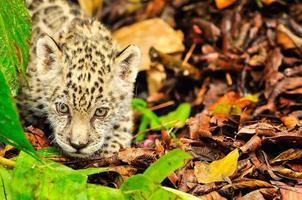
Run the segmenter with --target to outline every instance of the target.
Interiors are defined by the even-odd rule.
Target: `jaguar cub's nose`
[[[77,150],[80,150],[88,146],[88,142],[74,142],[70,140],[70,145]]]

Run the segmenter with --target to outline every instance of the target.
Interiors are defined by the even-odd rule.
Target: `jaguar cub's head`
[[[46,105],[47,104],[48,117],[54,132],[54,139],[58,146],[66,153],[71,156],[78,157],[86,157],[91,155],[101,149],[106,142],[106,138],[112,134],[113,127],[130,109],[133,87],[137,75],[140,58],[140,50],[135,46],[131,45],[119,52],[111,37],[110,32],[99,23],[90,21],[81,24],[76,23],[60,34],[58,41],[54,41],[51,37],[45,35],[38,40],[36,52],[38,59],[37,69],[39,78],[43,83],[45,88],[48,92]]]

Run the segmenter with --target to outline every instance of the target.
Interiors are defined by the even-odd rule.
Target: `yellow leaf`
[[[209,164],[205,164],[201,162],[195,162],[194,173],[199,183],[203,183],[205,184],[217,181],[224,181],[226,177],[230,176],[236,171],[239,155],[238,149],[235,149],[222,159],[213,162]]]

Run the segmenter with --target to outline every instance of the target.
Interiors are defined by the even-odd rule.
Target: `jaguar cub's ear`
[[[47,35],[45,35],[38,39],[36,47],[36,52],[38,60],[37,70],[42,79],[51,79],[57,76],[60,71],[59,60],[61,53],[61,52],[55,41],[50,37]]]
[[[127,47],[119,53],[116,59],[116,63],[119,65],[119,69],[118,72],[121,79],[129,83],[134,83],[137,75],[141,57],[140,49],[136,46],[134,45],[130,45]]]

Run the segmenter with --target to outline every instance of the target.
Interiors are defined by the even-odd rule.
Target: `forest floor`
[[[132,175],[143,171],[152,163],[171,149],[180,148],[192,154],[193,158],[183,167],[168,177],[162,184],[206,199],[302,199],[302,129],[301,125],[302,111],[302,4],[297,1],[266,0],[240,1],[233,0],[199,1],[180,0],[170,1],[161,0],[143,1],[133,1],[119,0],[104,2],[102,9],[96,11],[96,15],[104,23],[113,30],[113,35],[120,44],[135,42],[142,49],[143,55],[141,69],[136,83],[135,98],[134,105],[136,112],[134,137],[132,147],[121,151],[118,155],[110,158],[93,158],[89,160],[77,160],[61,157],[55,159],[73,168],[112,166],[115,171],[92,176],[88,181],[118,188],[120,177],[126,178]],[[49,146],[40,130],[29,127],[27,131],[33,133],[29,138],[37,149]]]

